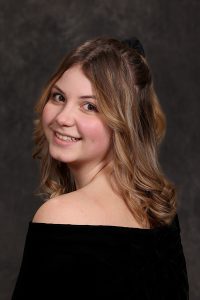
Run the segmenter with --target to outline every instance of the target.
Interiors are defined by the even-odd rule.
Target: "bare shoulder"
[[[99,204],[98,199],[94,197],[90,197],[86,194],[81,191],[75,191],[68,194],[61,195],[46,201],[36,212],[33,218],[32,223],[42,223],[65,224],[78,224],[82,225],[86,224],[95,225],[110,225],[132,227],[141,227],[133,218],[132,214],[123,205],[115,204],[106,208],[104,205]]]
[[[95,206],[90,205],[84,195],[76,191],[71,193],[58,196],[54,198],[47,200],[44,204],[39,207],[34,216],[32,222],[39,223],[47,223],[68,224],[86,224],[89,222],[91,222],[95,215],[100,212]]]

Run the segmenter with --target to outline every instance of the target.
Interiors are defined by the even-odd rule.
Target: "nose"
[[[73,110],[71,106],[71,108],[67,106],[63,107],[62,108],[58,113],[55,118],[55,120],[58,124],[60,126],[73,126],[75,122],[75,115],[74,108]]]

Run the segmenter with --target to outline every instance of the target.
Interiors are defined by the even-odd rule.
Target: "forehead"
[[[55,84],[59,86],[59,87],[63,89],[67,92],[68,90],[71,91],[83,92],[83,93],[87,92],[88,93],[92,93],[93,91],[92,85],[89,79],[84,74],[80,65],[75,65],[65,71]]]

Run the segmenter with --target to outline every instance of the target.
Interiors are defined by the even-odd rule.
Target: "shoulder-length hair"
[[[131,48],[117,39],[103,36],[88,40],[73,50],[64,57],[57,70],[51,77],[43,90],[35,108],[38,118],[34,122],[33,140],[35,144],[32,156],[40,160],[40,184],[38,188],[39,194],[44,194],[47,199],[76,190],[75,182],[66,163],[53,159],[48,152],[48,144],[43,131],[41,119],[43,109],[49,98],[52,87],[65,71],[77,64],[81,65],[84,74],[90,81],[94,89],[98,104],[97,108],[104,118],[107,125],[112,129],[113,161],[112,180],[116,183],[114,187],[127,204],[136,220],[141,224],[149,224],[151,228],[171,223],[176,213],[177,205],[177,199],[175,186],[164,174],[158,161],[158,154],[159,146],[165,134],[166,128],[166,118],[159,102],[154,88],[151,71],[145,57],[139,53],[137,49]]]

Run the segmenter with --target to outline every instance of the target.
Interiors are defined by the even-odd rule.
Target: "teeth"
[[[66,141],[74,141],[75,142],[79,140],[80,139],[77,139],[73,137],[73,138],[68,136],[64,136],[56,132],[56,136],[60,139]]]

